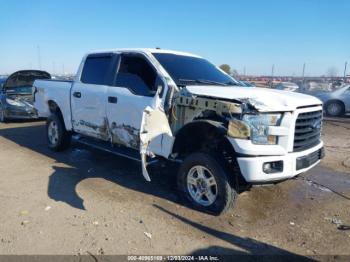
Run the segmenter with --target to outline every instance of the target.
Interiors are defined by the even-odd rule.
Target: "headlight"
[[[6,98],[6,102],[10,105],[15,106],[20,106],[18,107],[24,106],[23,103],[17,101],[12,99]]]
[[[263,114],[251,115],[248,114],[244,115],[242,120],[249,126],[250,130],[250,138],[253,144],[277,144],[277,137],[275,136],[268,135],[268,130],[269,126],[275,126],[279,125],[281,117],[281,114]]]

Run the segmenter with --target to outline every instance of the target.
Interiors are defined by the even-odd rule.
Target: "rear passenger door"
[[[113,84],[116,67],[117,55],[109,53],[100,53],[87,56],[81,73],[81,78],[75,82],[72,88],[71,95],[72,120],[74,131],[89,136],[105,140],[109,140],[108,127],[108,122],[106,116],[106,106],[108,85]]]

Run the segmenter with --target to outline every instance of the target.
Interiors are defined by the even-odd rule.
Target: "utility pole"
[[[63,74],[62,74],[64,77],[65,73],[65,68],[64,64],[62,64],[62,68]]]
[[[306,90],[304,89],[306,89],[305,86],[305,70],[306,64],[304,61],[302,72],[302,89]]]
[[[244,65],[244,76],[246,76],[246,67]]]
[[[346,74],[347,66],[347,62],[345,62],[344,71],[344,83],[346,80]]]
[[[305,71],[306,65],[305,61],[303,65],[302,76],[302,81],[304,87],[305,84]]]
[[[276,65],[272,64],[271,75],[271,79],[270,86],[272,89],[273,85],[274,73],[275,66]]]
[[[38,62],[38,66],[41,71],[41,58],[40,47],[38,44],[37,49]]]

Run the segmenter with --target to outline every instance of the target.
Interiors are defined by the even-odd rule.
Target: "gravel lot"
[[[327,155],[322,164],[296,179],[284,182],[274,186],[256,187],[240,195],[236,208],[227,215],[219,217],[210,216],[190,209],[180,202],[176,194],[172,177],[164,170],[153,172],[152,183],[144,182],[138,163],[100,152],[73,148],[63,153],[53,153],[46,148],[44,122],[20,122],[0,125],[0,254],[197,254],[201,253],[224,254],[298,254],[304,256],[324,254],[350,254],[350,232],[346,226],[350,226],[350,118],[325,120],[323,132]]]

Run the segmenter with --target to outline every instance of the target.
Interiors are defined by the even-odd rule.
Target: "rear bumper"
[[[271,182],[272,183],[291,178],[299,174],[307,171],[319,163],[319,162],[324,156],[323,141],[317,145],[307,150],[301,152],[289,153],[285,155],[277,156],[258,156],[238,157],[237,160],[242,174],[246,181],[250,183],[259,184]],[[281,171],[272,173],[264,173],[263,168],[264,163],[276,162],[281,160],[283,163],[283,167]]]

